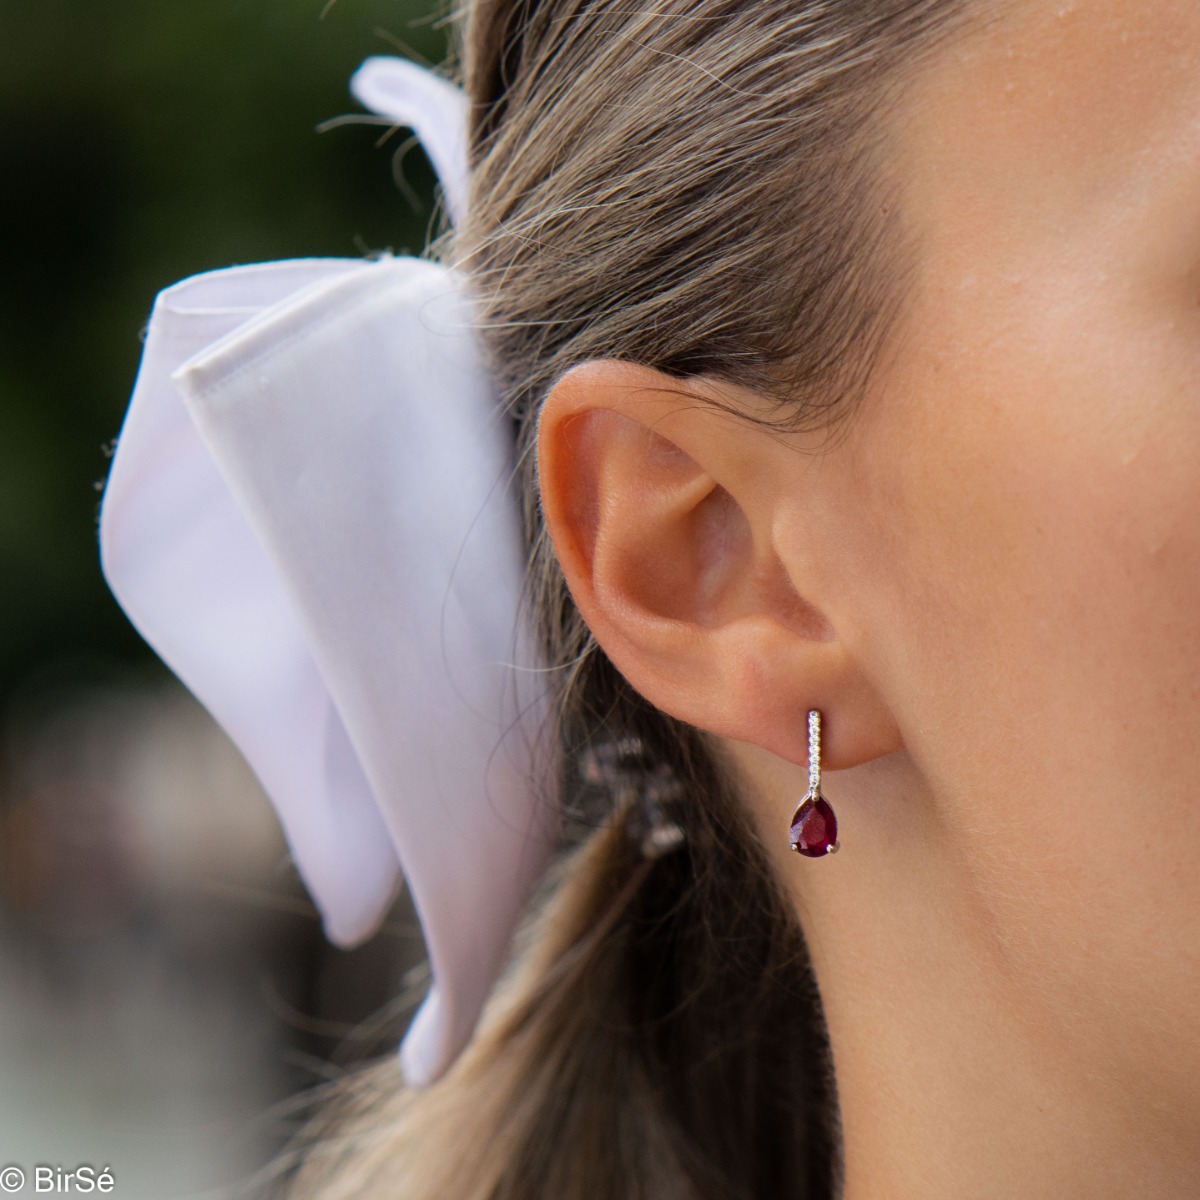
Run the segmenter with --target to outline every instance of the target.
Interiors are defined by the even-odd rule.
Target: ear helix
[[[808,857],[821,857],[839,850],[836,815],[821,793],[821,774],[820,751],[821,716],[818,709],[808,712],[809,756],[809,787],[793,816],[790,827],[790,849]]]

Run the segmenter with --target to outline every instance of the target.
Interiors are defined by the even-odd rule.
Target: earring
[[[831,807],[821,794],[820,734],[821,730],[821,714],[817,709],[808,712],[809,760],[809,787],[793,816],[790,828],[790,846],[792,850],[809,857],[820,857],[839,850],[836,817]]]

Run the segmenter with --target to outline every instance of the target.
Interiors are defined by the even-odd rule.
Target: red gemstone
[[[790,843],[793,850],[810,857],[820,857],[837,850],[837,822],[832,808],[822,796],[818,795],[815,799],[807,795],[797,809],[793,817],[790,830]]]

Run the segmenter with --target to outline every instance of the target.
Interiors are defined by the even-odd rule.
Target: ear
[[[819,457],[799,452],[787,439],[712,404],[711,399],[747,400],[718,392],[719,385],[681,381],[649,368],[613,361],[593,361],[572,369],[556,382],[542,409],[538,437],[538,471],[546,524],[573,598],[601,647],[632,686],[661,711],[711,733],[752,743],[798,765],[807,763],[807,711],[823,711],[823,764],[833,770],[850,767],[901,747],[897,725],[828,616],[824,601],[838,586],[837,546],[818,520],[803,517],[826,509],[828,481]]]

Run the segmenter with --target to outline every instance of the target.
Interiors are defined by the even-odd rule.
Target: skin
[[[891,116],[891,169],[918,252],[914,286],[874,388],[839,442],[772,436],[690,400],[677,383],[646,369],[606,362],[584,364],[558,381],[541,419],[539,458],[547,522],[577,604],[614,662],[653,703],[719,737],[801,918],[812,949],[833,1047],[844,1128],[847,1199],[1194,1197],[1200,1192],[1200,166],[1200,6],[1188,0],[1023,0],[939,50]],[[815,862],[787,852],[786,825],[806,785],[806,711],[815,706],[825,713],[825,793],[840,817],[842,852]],[[760,400],[709,380],[697,388],[753,411]]]

